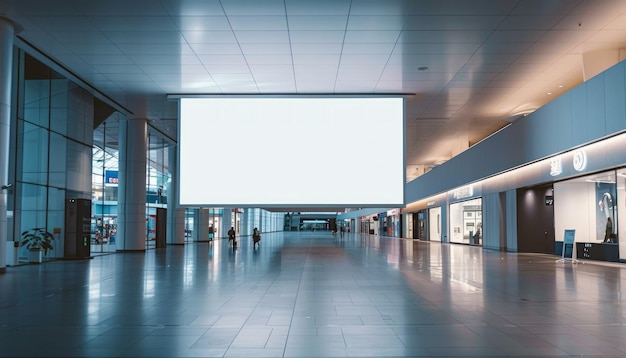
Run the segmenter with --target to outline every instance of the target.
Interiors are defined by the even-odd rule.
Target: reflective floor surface
[[[266,233],[259,248],[253,249],[250,238],[243,238],[235,251],[226,240],[175,246],[138,253],[111,254],[80,261],[56,261],[38,265],[10,267],[0,277],[0,357],[420,357],[520,357],[573,356],[626,357],[626,265],[556,263],[554,256],[491,252],[475,247],[346,234],[345,238],[317,233]]]

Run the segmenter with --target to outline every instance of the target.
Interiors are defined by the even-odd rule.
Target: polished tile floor
[[[265,234],[260,247],[254,250],[249,238],[243,238],[235,251],[224,241],[173,246],[148,252],[105,255],[82,261],[58,261],[37,265],[10,267],[0,277],[0,357],[422,357],[521,357],[573,356],[626,357],[626,265],[556,263],[554,256],[499,253],[472,247],[347,234],[343,239],[319,232]]]

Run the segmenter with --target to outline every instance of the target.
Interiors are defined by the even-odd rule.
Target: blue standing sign
[[[560,260],[556,260],[559,261],[571,260],[573,262],[577,262],[574,255],[575,249],[574,244],[575,246],[575,229],[564,229],[564,238],[562,250],[562,256]]]

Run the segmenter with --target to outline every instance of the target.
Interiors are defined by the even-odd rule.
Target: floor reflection
[[[181,356],[336,357],[358,357],[471,356],[626,355],[626,319],[623,278],[624,266],[611,265],[556,263],[553,256],[494,252],[471,246],[443,244],[347,233],[344,238],[323,232],[265,233],[259,247],[254,249],[250,238],[241,237],[235,249],[225,239],[156,249],[141,253],[112,254],[81,261],[57,261],[9,268],[0,278],[0,357],[72,356],[177,357]],[[38,344],[31,343],[38,336]]]

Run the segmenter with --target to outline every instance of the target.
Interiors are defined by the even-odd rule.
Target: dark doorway
[[[548,185],[519,189],[517,191],[517,232],[518,252],[525,252],[554,254],[555,239],[554,226],[553,185]]]

